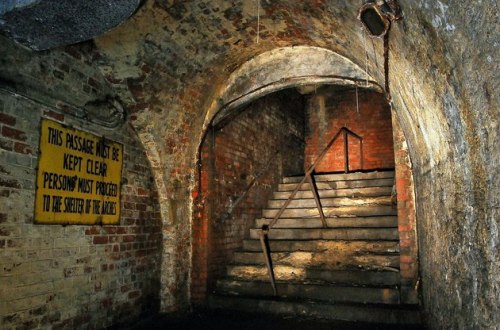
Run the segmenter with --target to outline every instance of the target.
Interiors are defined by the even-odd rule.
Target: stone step
[[[393,325],[400,325],[413,326],[421,324],[420,312],[414,307],[410,307],[397,305],[372,305],[331,303],[333,304],[315,301],[301,301],[281,299],[258,299],[246,297],[215,295],[210,295],[208,301],[210,308],[215,309],[264,313],[286,316],[294,316],[302,315],[312,318],[331,320],[374,323]]]
[[[382,253],[399,253],[399,245],[398,241],[353,241],[313,240],[303,240],[299,241],[295,240],[270,240],[269,242],[271,251],[276,252],[310,251],[310,252],[331,250],[340,252],[341,251],[363,252]],[[256,239],[252,240],[243,240],[243,250],[248,251],[254,251],[261,252],[262,250],[259,240]]]
[[[389,253],[381,254],[369,252],[360,252],[333,250],[312,252],[307,251],[281,252],[271,251],[271,257],[274,265],[281,265],[298,267],[319,268],[332,270],[345,269],[384,269],[384,268],[396,270],[399,268],[399,254],[395,253]],[[262,251],[238,251],[233,254],[233,264],[252,265],[265,265]]]
[[[337,189],[350,189],[370,187],[392,187],[394,183],[394,179],[375,179],[373,180],[362,180],[342,181],[320,182],[316,182],[316,186],[318,190]],[[297,184],[295,183],[283,183],[278,185],[278,191],[283,192],[288,191],[292,191],[296,188]],[[311,190],[311,189],[308,183],[301,184],[300,190]]]
[[[326,250],[328,251],[308,252],[271,252],[271,256],[273,265],[280,265],[307,268],[319,268],[329,270],[364,269],[399,269],[400,259],[399,254],[382,255],[363,252],[365,253],[346,251],[342,251]],[[265,265],[264,257],[262,252],[250,252],[244,251],[242,252],[235,252],[233,256],[233,263],[247,265]]]
[[[397,210],[389,205],[370,205],[360,206],[355,206],[327,207],[322,207],[325,217],[332,217],[339,216],[337,217],[376,216],[397,215]],[[315,206],[310,208],[286,208],[281,215],[281,218],[310,218],[319,217],[319,211]],[[263,218],[274,218],[280,210],[278,209],[272,209],[268,208],[263,210]]]
[[[286,229],[274,228],[269,231],[269,240],[310,240],[314,239],[331,240],[391,240],[396,241],[399,239],[398,228],[355,228],[317,229],[313,228],[301,229]],[[250,238],[255,239],[259,239],[259,233],[260,229],[250,229]]]
[[[391,196],[380,196],[378,197],[366,197],[350,198],[346,197],[330,198],[322,198],[320,199],[322,207],[330,207],[353,206],[385,205],[391,205]],[[287,207],[291,209],[298,208],[316,208],[316,203],[314,199],[302,199],[294,198]],[[276,208],[281,208],[285,204],[286,200],[269,200],[268,203],[267,208],[271,209]]]
[[[394,171],[383,171],[379,172],[375,171],[373,172],[361,172],[351,173],[321,174],[314,174],[313,177],[316,182],[333,181],[343,181],[364,180],[375,179],[394,178]],[[283,183],[298,183],[302,180],[303,176],[294,176],[292,177],[286,177],[283,179]]]
[[[395,286],[400,284],[400,274],[396,271],[355,270],[332,270],[298,267],[282,265],[273,265],[276,281],[312,282],[310,283],[329,283],[360,286],[360,285],[379,286]],[[252,281],[268,281],[269,278],[266,266],[260,265],[229,265],[227,268],[227,276],[233,279]]]
[[[329,228],[340,228],[349,227],[353,228],[362,227],[376,227],[380,228],[391,227],[397,227],[398,225],[397,216],[379,216],[375,217],[366,217],[338,218],[340,217],[332,218],[327,218],[325,219]],[[322,228],[323,224],[319,218],[296,218],[288,219],[280,218],[275,224],[273,228]],[[256,219],[256,228],[262,228],[263,225],[268,225],[273,219],[260,218],[262,219]]]
[[[322,198],[347,197],[369,197],[386,196],[390,196],[392,192],[392,186],[387,186],[383,187],[369,187],[349,189],[348,188],[335,190],[331,189],[324,190],[318,190],[318,195]],[[314,198],[311,189],[303,191],[298,191],[294,197],[294,199],[308,198],[309,199]],[[274,192],[273,197],[275,199],[288,199],[291,194],[291,191],[284,191],[280,192]]]
[[[385,304],[399,304],[399,290],[391,287],[360,287],[329,285],[308,284],[287,282],[276,282],[278,297],[284,298],[311,299],[320,301],[337,302]],[[226,279],[217,281],[216,289],[216,293],[220,294],[253,297],[273,297],[273,291],[269,282],[259,281],[244,281]]]

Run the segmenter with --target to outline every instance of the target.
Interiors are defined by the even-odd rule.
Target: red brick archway
[[[390,110],[381,97],[381,109],[385,109],[389,125],[384,126],[384,133],[389,139],[389,147],[379,151],[386,154],[394,140],[394,163],[386,164],[377,162],[375,158],[372,164],[372,168],[395,167],[398,192],[398,215],[400,238],[401,260],[401,292],[403,302],[417,302],[418,269],[414,191],[410,160],[406,143],[395,112]],[[286,71],[287,78],[280,75],[274,71],[282,69],[276,61],[268,60],[265,56],[237,70],[229,80],[228,85],[223,91],[221,96],[210,108],[206,122],[207,128],[209,122],[219,123],[230,118],[231,111],[262,97],[274,91],[289,87],[322,84],[326,83],[355,86],[361,81],[365,85],[367,80],[350,77],[342,77],[336,73],[320,77],[316,74],[311,76],[304,75],[297,77]],[[193,245],[192,260],[191,297],[193,304],[203,304],[206,298],[214,272],[211,265],[218,260],[211,260],[210,228],[212,219],[211,211],[208,201],[215,196],[215,192],[210,190],[209,163],[210,143],[204,145],[200,143],[198,168],[193,196],[193,212],[192,233]],[[351,70],[355,65],[342,57],[336,65],[344,64],[348,67],[334,69],[340,73]],[[308,54],[321,53],[321,57],[315,59],[324,61],[324,50],[308,47],[303,47]],[[286,62],[288,57],[279,52],[269,55],[271,59],[277,57]],[[259,74],[269,80],[258,81],[248,78]],[[214,139],[213,132],[207,130],[204,141]],[[234,251],[236,245],[228,246],[228,251]],[[371,87],[377,89],[377,85],[370,80]],[[392,115],[393,131],[390,127],[390,119]],[[360,70],[361,74],[366,79],[366,75]],[[322,67],[327,71],[332,68]],[[333,57],[339,56],[331,52]],[[221,105],[221,100],[227,101]]]

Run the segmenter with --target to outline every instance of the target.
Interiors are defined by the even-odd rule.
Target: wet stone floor
[[[426,330],[423,327],[406,325],[400,326],[381,324],[372,324],[352,322],[320,320],[286,316],[276,316],[264,314],[235,312],[231,311],[198,311],[190,314],[179,315],[159,314],[151,318],[145,319],[134,325],[123,329],[131,330],[154,329],[197,330],[282,330],[377,330]]]

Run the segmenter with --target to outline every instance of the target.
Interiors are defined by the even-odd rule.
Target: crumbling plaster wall
[[[424,306],[431,328],[494,329],[500,323],[498,306],[500,275],[499,271],[498,202],[499,184],[498,171],[500,152],[497,144],[499,111],[498,99],[491,95],[498,87],[498,66],[490,59],[498,57],[498,46],[492,38],[499,33],[495,18],[498,13],[498,4],[492,1],[465,4],[457,1],[441,2],[420,1],[406,9],[406,18],[399,29],[394,29],[393,38],[392,78],[396,108],[408,141],[413,163],[416,190],[420,256]]]
[[[404,15],[403,21],[394,24],[391,33],[390,79],[394,106],[409,145],[415,179],[423,300],[427,323],[433,328],[493,328],[498,322],[499,278],[498,249],[498,209],[500,152],[498,148],[498,68],[498,4],[492,0],[478,2],[411,0],[400,0]],[[259,43],[256,37],[258,20],[255,2],[239,0],[151,1],[146,2],[134,17],[109,33],[96,39],[92,64],[98,66],[127,111],[146,149],[155,174],[164,226],[164,245],[162,273],[162,301],[164,310],[175,309],[187,305],[189,297],[189,244],[192,201],[190,191],[192,187],[198,148],[206,126],[224,103],[216,104],[227,86],[226,82],[231,73],[255,56],[280,47],[306,45],[324,48],[346,57],[362,68],[382,86],[384,82],[382,41],[366,38],[355,18],[360,3],[337,0],[293,1],[261,1]],[[248,81],[258,90],[260,83],[247,76]],[[308,57],[301,57],[307,65]]]

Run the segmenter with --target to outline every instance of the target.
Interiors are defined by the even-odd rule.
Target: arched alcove
[[[230,111],[265,95],[286,88],[302,86],[340,85],[354,86],[358,85],[379,91],[383,91],[378,83],[352,61],[330,50],[324,48],[307,46],[296,46],[279,48],[260,54],[242,65],[229,76],[218,94],[213,96],[213,101],[206,112],[204,127],[213,121],[218,122],[229,115]]]
[[[210,205],[214,196],[220,195],[221,191],[211,191],[210,187],[214,182],[210,179],[216,160],[209,160],[218,142],[217,131],[253,105],[275,95],[287,95],[293,104],[299,103],[289,90],[297,90],[304,94],[314,94],[319,90],[333,86],[332,92],[343,93],[350,91],[353,108],[357,105],[358,92],[370,95],[380,95],[380,99],[385,102],[382,89],[377,82],[351,61],[331,51],[316,47],[297,46],[276,49],[262,54],[247,62],[231,74],[221,92],[217,95],[206,113],[204,140],[200,143],[199,152],[198,172],[196,176],[193,226],[193,262],[191,290],[192,299],[195,304],[203,302],[209,289],[213,286],[214,279],[228,260],[228,255],[241,246],[242,234],[223,240],[232,242],[230,247],[221,253],[221,243],[212,243],[219,239],[211,236],[211,226],[228,224],[223,222],[231,220],[224,208],[234,212],[233,202],[239,203],[251,189],[243,183],[234,183],[238,188],[231,192],[235,196],[229,196],[227,191],[220,196],[215,197],[220,205],[221,198],[228,198],[223,207]],[[399,204],[400,235],[404,246],[401,255],[403,267],[400,291],[404,302],[417,303],[418,277],[418,265],[413,184],[411,169],[411,162],[407,153],[405,138],[399,123],[395,123],[394,136],[389,126],[392,151],[392,135],[397,148],[395,165],[402,199]],[[276,166],[279,173],[265,181],[269,187],[276,186],[283,173],[290,172],[290,167],[276,162],[268,152],[263,152],[265,167]],[[239,180],[254,185],[257,179],[255,174],[244,173],[245,180]],[[269,196],[270,191],[261,188],[260,195]],[[243,233],[248,230],[248,224],[241,223]],[[391,121],[391,110],[387,104],[388,114],[389,125]],[[392,120],[398,121],[396,112],[392,111]],[[254,166],[263,168],[262,162],[256,161]],[[263,207],[262,199],[255,208]],[[234,181],[238,181],[235,174]],[[330,132],[326,135],[334,135]]]

